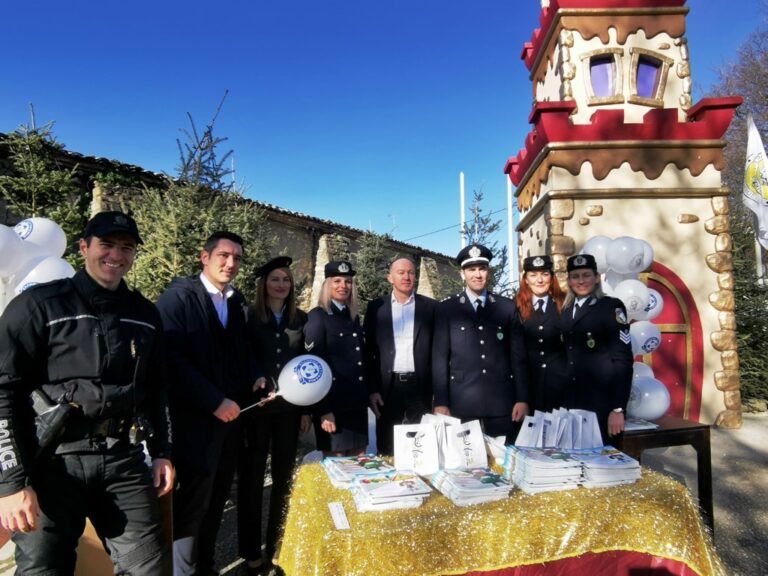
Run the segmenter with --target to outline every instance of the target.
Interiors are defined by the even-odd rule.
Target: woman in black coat
[[[547,412],[566,406],[567,376],[565,348],[560,327],[560,312],[565,296],[554,276],[552,261],[548,255],[524,258],[523,267],[524,272],[516,299],[516,303],[523,323],[533,409]]]
[[[596,412],[604,443],[609,443],[610,437],[622,433],[624,429],[625,413],[632,382],[633,359],[628,323],[625,306],[620,300],[604,295],[600,287],[600,281],[594,257],[586,253],[569,257],[567,264],[569,291],[566,297],[561,315],[561,323],[568,360],[568,365],[573,391],[572,407]]]
[[[334,261],[325,265],[325,277],[317,307],[310,311],[305,331],[305,349],[307,353],[316,355],[327,362],[333,375],[330,391],[317,405],[315,431],[318,437],[318,449],[338,455],[356,455],[364,452],[368,443],[368,396],[365,378],[363,329],[359,321],[357,295],[353,280],[355,273],[348,261]]]
[[[240,555],[246,560],[249,573],[258,574],[264,563],[270,564],[276,550],[280,527],[283,523],[296,457],[299,433],[309,429],[311,417],[302,414],[303,408],[291,404],[278,395],[274,400],[243,414],[244,426],[244,443],[238,470],[238,535]],[[283,256],[272,259],[257,271],[257,291],[255,300],[249,311],[249,332],[253,351],[268,381],[268,389],[273,387],[286,363],[296,356],[303,354],[304,340],[303,330],[308,316],[296,307],[294,279],[290,270],[291,258]],[[265,559],[261,557],[262,505],[267,456],[271,452],[272,485],[266,536]]]

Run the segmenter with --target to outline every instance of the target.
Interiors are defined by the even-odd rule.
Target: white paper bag
[[[467,469],[481,467],[487,467],[488,462],[483,433],[478,419],[463,424],[446,426],[446,431],[448,451],[445,455],[444,467],[448,469],[453,468]]]
[[[421,475],[431,475],[439,470],[439,452],[436,426],[431,424],[394,425],[394,465],[397,470],[409,470]]]
[[[573,409],[569,411],[576,416],[580,421],[577,430],[577,435],[574,444],[574,448],[590,448],[603,446],[603,441],[597,419],[597,415],[594,412],[580,409]]]

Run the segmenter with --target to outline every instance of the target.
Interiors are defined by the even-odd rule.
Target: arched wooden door
[[[703,372],[703,336],[701,322],[696,304],[689,290],[679,277],[670,269],[654,261],[649,273],[643,274],[648,287],[657,290],[661,295],[664,302],[662,313],[653,321],[662,332],[662,343],[657,350],[642,357],[642,361],[651,366],[657,379],[664,383],[670,393],[671,403],[667,415],[681,417],[695,421],[699,421],[702,398]]]

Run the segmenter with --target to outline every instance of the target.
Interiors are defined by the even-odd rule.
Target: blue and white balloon
[[[630,396],[627,406],[627,412],[628,416],[648,420],[656,420],[665,414],[669,408],[671,402],[671,398],[668,390],[662,382],[652,377],[641,377],[633,380]]]
[[[645,315],[645,309],[649,301],[649,291],[646,285],[642,281],[631,279],[621,281],[615,288],[612,295],[620,300],[624,303],[629,319],[632,320]]]
[[[329,366],[322,358],[312,355],[300,355],[290,360],[282,369],[278,379],[278,396],[282,396],[289,403],[300,406],[308,406],[316,403],[324,397],[330,389],[332,381],[332,374]]]
[[[658,327],[649,321],[644,320],[635,322],[630,325],[630,333],[633,355],[649,354],[656,350],[661,345],[661,333]]]

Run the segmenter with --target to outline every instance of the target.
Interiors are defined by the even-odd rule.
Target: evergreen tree
[[[359,248],[354,256],[356,273],[355,279],[359,297],[361,314],[365,312],[367,305],[370,301],[383,295],[390,291],[390,285],[386,279],[391,261],[385,250],[385,243],[389,237],[385,235],[379,235],[372,232],[366,232],[357,239]]]
[[[169,180],[168,188],[147,190],[131,201],[130,209],[139,226],[144,242],[138,254],[130,278],[131,282],[150,299],[156,300],[174,277],[190,275],[201,270],[199,253],[207,237],[217,230],[226,230],[239,234],[244,240],[244,258],[235,284],[251,300],[255,291],[255,271],[267,257],[273,240],[269,234],[264,210],[254,203],[244,198],[243,192],[230,177],[233,173],[225,167],[232,151],[218,157],[218,147],[227,139],[214,136],[214,126],[220,107],[202,133],[198,131],[193,119],[189,116],[191,129],[184,132],[187,137],[185,142],[177,141],[180,157],[178,180]]]
[[[502,230],[502,220],[494,218],[494,212],[484,210],[482,206],[484,195],[482,191],[473,191],[472,214],[472,219],[466,223],[463,231],[468,245],[475,243],[483,245],[490,249],[494,256],[490,268],[491,273],[488,284],[488,289],[509,297],[513,297],[513,292],[511,279],[507,277],[508,251],[506,245],[500,245],[496,237]]]
[[[78,167],[64,168],[59,161],[65,146],[57,142],[53,134],[53,123],[48,123],[40,128],[35,127],[33,122],[33,126],[23,125],[3,138],[0,142],[8,151],[9,165],[0,172],[0,192],[6,201],[10,214],[8,225],[30,217],[47,217],[61,226],[70,242],[70,252],[64,256],[74,265],[79,266],[79,252],[73,248],[82,231],[88,216],[89,196],[82,192],[77,180]]]

